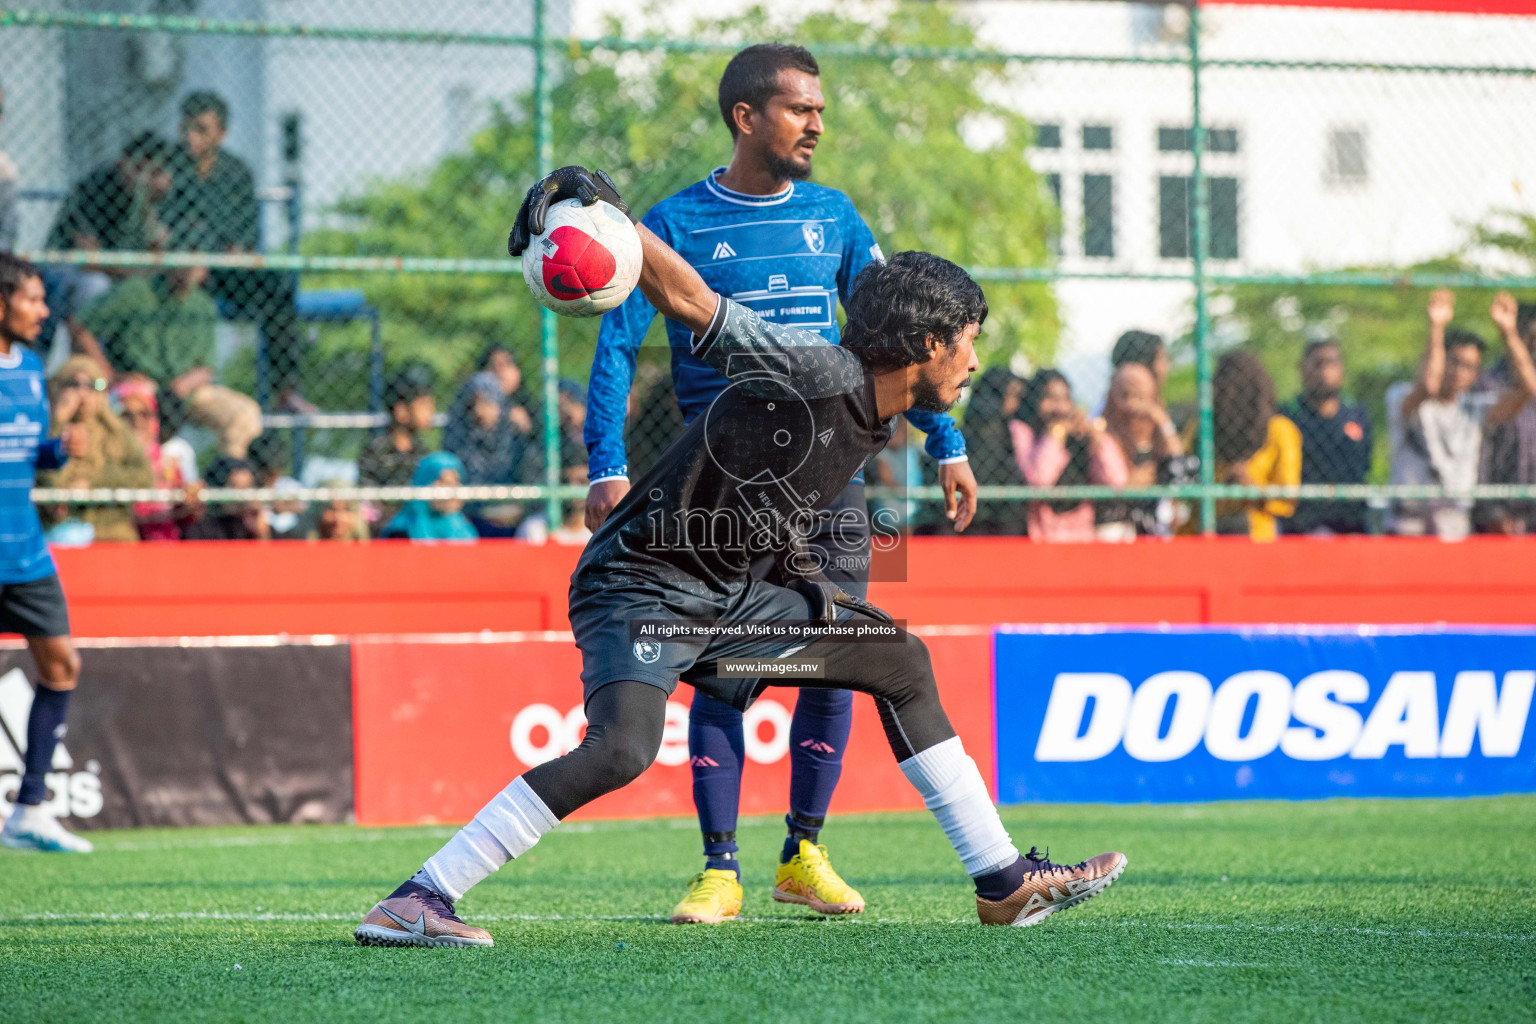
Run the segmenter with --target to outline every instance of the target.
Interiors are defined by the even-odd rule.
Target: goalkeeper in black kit
[[[1104,853],[1073,866],[1053,864],[1034,850],[1021,856],[1000,821],[979,771],[944,713],[924,642],[899,628],[872,643],[816,634],[821,627],[865,622],[892,625],[885,613],[828,583],[801,542],[818,514],[892,435],[895,415],[913,407],[944,411],[955,405],[977,364],[973,345],[988,312],[981,289],[960,267],[929,253],[905,252],[863,269],[850,296],[841,347],[806,331],[765,321],[748,309],[712,292],[690,265],[640,224],[644,256],[639,286],[659,312],[694,331],[693,352],[732,381],[705,415],[699,416],[616,508],[588,544],[571,579],[570,618],[581,656],[587,732],[579,747],[514,779],[414,875],[370,911],[354,933],[361,944],[447,946],[492,945],[491,935],[455,917],[452,901],[537,842],[577,808],[632,781],[651,764],[661,744],[667,698],[681,680],[723,702],[744,708],[769,686],[829,687],[866,692],[874,698],[899,768],[924,798],[974,882],[982,923],[1030,925],[1090,898],[1111,884],[1126,867],[1123,853]],[[625,206],[609,179],[579,167],[566,167],[533,186],[518,215],[510,247],[515,256],[540,232],[548,205],[571,197]],[[738,678],[721,671],[727,661],[790,657],[822,666],[821,678]],[[643,632],[669,622],[783,623],[781,632],[697,629],[655,640]],[[754,580],[748,566],[766,550],[783,557],[790,587]]]

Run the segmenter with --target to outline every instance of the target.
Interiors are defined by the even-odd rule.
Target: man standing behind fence
[[[1373,448],[1373,431],[1369,411],[1344,399],[1345,371],[1341,342],[1328,337],[1307,343],[1300,362],[1301,390],[1282,411],[1300,431],[1302,439],[1301,484],[1364,484],[1369,473]],[[1365,503],[1359,501],[1320,500],[1300,502],[1285,530],[1294,534],[1366,533]]]
[[[182,148],[175,172],[175,185],[166,203],[165,221],[171,228],[171,247],[178,250],[208,250],[220,253],[253,253],[260,248],[260,219],[253,174],[245,163],[222,147],[230,123],[227,103],[217,94],[205,91],[191,93],[182,101]],[[269,383],[278,400],[273,404],[302,413],[313,409],[296,396],[302,354],[295,307],[295,282],[291,274],[273,271],[215,269],[209,277],[208,291],[228,304],[239,318],[254,320],[263,331]]]
[[[815,331],[836,344],[839,338],[835,309],[864,265],[883,256],[870,231],[845,194],[806,182],[821,134],[824,104],[816,59],[799,45],[764,44],[746,48],[730,60],[719,85],[719,107],[733,140],[732,163],[653,207],[643,222],[692,264],[712,289],[750,308],[764,319]],[[862,911],[864,900],[833,871],[818,837],[838,778],[852,718],[852,692],[804,690],[799,695],[790,735],[791,787],[787,832],[773,898],[809,906],[822,914]],[[695,691],[690,714],[689,747],[706,862],[673,914],[674,923],[717,922],[739,914],[741,899],[736,834],[744,745],[742,712]],[[603,318],[590,379],[585,436],[589,457],[588,527],[595,530],[629,489],[623,432],[638,350],[657,312],[638,288],[623,305]],[[862,475],[856,475],[833,504],[809,544],[827,558],[826,575],[862,598],[869,576],[869,523]],[[927,435],[927,451],[940,462],[939,480],[957,530],[966,527],[974,510],[976,481],[967,464],[963,437],[947,414],[913,410],[908,419]],[[691,331],[669,320],[667,327],[677,399],[690,423],[728,386],[725,376],[690,354]],[[772,571],[766,563],[753,568],[759,578]]]

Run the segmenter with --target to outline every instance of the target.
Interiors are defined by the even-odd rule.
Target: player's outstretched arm
[[[643,224],[636,224],[641,239],[644,258],[638,287],[661,315],[685,325],[697,336],[702,337],[706,332],[721,300],[706,284],[694,268]]]

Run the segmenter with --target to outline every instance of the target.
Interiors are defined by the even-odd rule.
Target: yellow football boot
[[[707,869],[691,879],[687,892],[681,902],[674,908],[671,918],[673,924],[698,923],[717,924],[740,915],[743,896],[743,890],[737,875],[733,871],[718,869]]]
[[[798,852],[789,862],[778,866],[773,894],[774,901],[805,905],[820,914],[833,915],[859,913],[866,907],[863,897],[843,880],[831,866],[825,846],[812,844],[809,840],[801,840]]]

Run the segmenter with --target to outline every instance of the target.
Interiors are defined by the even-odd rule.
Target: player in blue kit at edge
[[[767,44],[746,48],[731,59],[719,83],[719,106],[734,141],[731,165],[653,206],[642,221],[698,271],[710,288],[773,322],[815,331],[834,344],[839,340],[836,310],[865,264],[884,257],[847,195],[806,181],[823,125],[819,67],[810,52],[799,46]],[[791,781],[787,833],[772,897],[829,914],[860,913],[863,897],[835,873],[818,838],[839,776],[852,718],[852,691],[806,689],[799,693],[790,733]],[[744,753],[743,712],[696,690],[690,710],[689,750],[706,863],[671,916],[674,923],[717,923],[741,912],[736,830]],[[622,305],[604,316],[591,373],[584,433],[589,453],[588,527],[595,531],[630,488],[622,432],[639,349],[657,311],[638,288]],[[823,529],[807,540],[825,559],[824,574],[860,598],[867,594],[871,530],[860,473],[828,508]],[[950,415],[914,408],[906,417],[927,436],[926,451],[939,462],[947,514],[962,531],[974,514],[976,482],[967,462],[963,438]],[[688,423],[706,411],[728,384],[726,377],[691,353],[692,331],[669,319],[666,323],[677,401]],[[752,574],[765,578],[773,571],[770,556]]]
[[[49,439],[49,403],[42,361],[27,346],[35,342],[48,314],[39,268],[0,252],[0,633],[19,633],[24,637],[38,669],[38,683],[28,720],[23,770],[14,809],[0,830],[0,839],[7,847],[55,852],[91,852],[92,844],[66,830],[46,805],[46,779],[58,741],[63,737],[69,697],[78,680],[80,663],[72,644],[64,594],[30,494],[37,469],[59,468],[68,457],[85,454],[87,436],[76,427],[67,425],[59,438]]]

